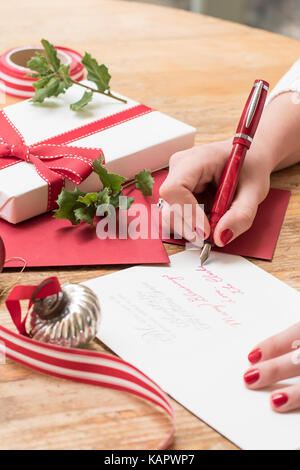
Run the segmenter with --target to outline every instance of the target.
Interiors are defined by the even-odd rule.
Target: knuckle
[[[244,226],[248,228],[251,226],[256,214],[256,211],[249,207],[243,207],[238,209],[237,214],[238,218],[243,225]]]
[[[272,336],[274,337],[269,338],[268,343],[268,349],[270,350],[270,354],[273,356],[277,356],[280,355],[281,351],[280,350],[280,346],[278,340],[276,336]]]
[[[280,367],[277,360],[271,360],[268,365],[267,373],[269,381],[272,382],[276,382],[280,377]]]
[[[183,151],[179,151],[181,152],[177,152],[173,154],[170,158],[170,162],[168,163],[172,164],[170,165],[175,164],[185,156],[185,152]]]
[[[171,195],[173,195],[176,190],[176,185],[173,183],[166,181],[165,181],[160,188],[159,193],[161,197],[167,201]]]
[[[209,159],[214,152],[213,153],[212,145],[210,144],[203,144],[200,146],[195,146],[191,148],[191,153],[192,157],[197,159],[200,160],[207,158]]]
[[[195,158],[203,157],[207,151],[209,147],[209,145],[203,145],[201,146],[194,146],[186,150],[180,151],[173,154],[170,158],[169,162],[169,166],[174,166],[181,162],[184,160],[188,161],[192,160],[192,162]]]

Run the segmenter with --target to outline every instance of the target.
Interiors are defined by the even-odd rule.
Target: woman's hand
[[[246,156],[241,174],[236,196],[230,209],[220,220],[215,230],[214,239],[216,245],[223,246],[250,228],[255,217],[258,206],[268,194],[269,188],[269,181],[271,172],[291,165],[299,161],[300,150],[299,127],[300,118],[299,93],[288,92],[276,96],[265,108],[252,145]],[[204,190],[207,183],[214,182],[217,186],[223,169],[232,149],[232,140],[200,146],[174,155],[170,161],[170,172],[160,191],[161,196],[168,204],[164,205],[163,216],[166,225],[171,217],[171,228],[181,236],[196,244],[202,245],[204,236],[208,237],[210,233],[210,228],[208,220],[198,205],[194,193],[200,193]],[[184,217],[182,216],[184,203],[191,206],[191,213]],[[175,203],[181,210],[172,207]]]
[[[255,366],[244,374],[244,380],[247,387],[252,390],[256,390],[273,385],[282,380],[300,376],[300,350],[296,349],[300,347],[300,322],[296,325],[262,342],[249,354],[248,359]],[[300,408],[300,383],[298,384],[280,388],[271,394],[271,406],[276,412],[284,413],[295,409]]]
[[[210,235],[210,228],[209,221],[197,202],[195,195],[203,192],[207,184],[213,182],[217,187],[226,162],[232,149],[232,140],[195,147],[189,150],[177,153],[171,157],[169,174],[160,190],[160,196],[168,203],[163,205],[163,219],[165,226],[171,218],[171,229],[189,241],[199,245],[203,244],[203,239]],[[253,152],[251,148],[246,157],[240,177],[236,195],[229,211],[220,219],[214,234],[215,244],[222,247],[250,228],[255,217],[259,205],[265,198],[269,192],[270,178],[270,168],[264,164],[264,160],[257,149]],[[186,212],[183,218],[183,206],[188,204],[191,210]]]

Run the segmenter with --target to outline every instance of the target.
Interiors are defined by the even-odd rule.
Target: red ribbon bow
[[[0,112],[0,170],[21,162],[26,162],[33,165],[38,173],[48,184],[48,204],[47,211],[56,207],[56,202],[61,191],[64,186],[64,179],[66,178],[78,185],[88,177],[93,170],[92,161],[104,155],[100,149],[95,149],[52,144],[42,142],[32,145],[26,145],[24,138],[8,117],[2,109]]]
[[[36,299],[42,299],[49,296],[56,294],[61,291],[61,287],[57,277],[51,277],[46,279],[38,285],[32,286],[27,286],[19,285],[14,287],[8,296],[6,300],[6,305],[12,319],[19,332],[23,335],[28,336],[28,334],[26,331],[26,321],[29,311],[33,304],[32,299],[36,291],[37,292]],[[23,319],[22,317],[22,312],[20,302],[22,300],[29,300],[27,313]]]

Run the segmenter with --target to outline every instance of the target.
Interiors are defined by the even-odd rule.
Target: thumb
[[[222,247],[226,245],[240,235],[245,232],[251,227],[256,215],[260,203],[264,198],[260,198],[255,195],[255,191],[253,187],[245,187],[239,191],[229,210],[224,215],[217,224],[214,235],[214,241],[217,246]]]

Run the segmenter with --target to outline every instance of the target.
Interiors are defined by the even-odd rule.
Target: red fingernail
[[[201,228],[196,227],[194,231],[195,231],[200,239],[204,240],[206,238],[205,233]]]
[[[224,245],[228,244],[231,239],[233,238],[233,234],[232,230],[228,229],[227,229],[223,231],[220,236],[221,241],[223,244]]]
[[[248,356],[248,360],[253,364],[255,364],[259,362],[262,358],[262,353],[261,349],[254,349],[256,350],[251,351],[249,355]]]
[[[256,369],[254,369],[249,371],[244,374],[244,379],[246,383],[246,384],[250,385],[255,383],[256,382],[257,382],[260,377],[260,374],[258,370]]]
[[[273,395],[272,394],[271,399],[275,407],[280,407],[284,405],[288,402],[288,395],[284,393],[277,393]]]

